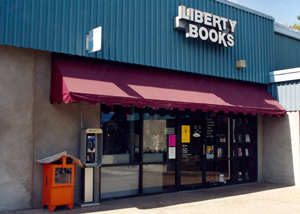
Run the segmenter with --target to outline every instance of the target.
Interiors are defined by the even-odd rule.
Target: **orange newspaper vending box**
[[[74,180],[74,175],[75,169],[74,164],[66,164],[67,156],[62,156],[61,164],[57,164],[53,163],[54,164],[43,163],[43,185],[42,206],[43,209],[46,204],[50,212],[53,212],[56,206],[67,205],[69,209],[73,209],[73,202]]]

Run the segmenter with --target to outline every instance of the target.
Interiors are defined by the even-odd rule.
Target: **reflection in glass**
[[[119,107],[119,112],[110,111],[108,112],[101,112],[101,126],[103,130],[103,164],[110,164],[131,163],[139,161],[139,114],[137,113],[128,114],[126,111],[129,111],[132,107],[129,108]]]
[[[257,125],[256,117],[250,116],[249,115],[244,117],[240,116],[236,116],[233,120],[232,125],[233,144],[232,155],[233,159],[232,166],[232,178],[234,183],[239,183],[252,182],[257,180],[256,148],[257,148],[256,141]]]
[[[250,136],[250,132],[248,126],[249,126],[247,118],[236,118],[238,119],[233,119],[233,142],[236,143],[250,142],[251,141]]]
[[[207,162],[206,181],[209,182],[215,182],[228,183],[226,182],[230,180],[230,170],[229,166],[230,164],[230,160],[223,160],[219,161],[209,161]]]
[[[168,148],[169,136],[171,134],[175,134],[174,118],[167,115],[163,116],[157,114],[153,115],[150,115],[147,113],[144,114],[143,129],[143,162],[161,162],[166,161]]]
[[[101,170],[101,199],[116,197],[127,196],[136,195],[138,194],[139,174],[139,166],[118,166],[114,167],[102,167]]]
[[[205,122],[198,117],[193,117],[191,118],[186,118],[182,122],[182,133],[183,129],[191,130],[186,135],[190,135],[190,139],[182,143],[181,154],[182,154],[180,167],[181,169],[181,185],[187,185],[182,188],[191,188],[198,187],[202,185],[203,173],[203,164],[202,160],[204,145],[204,131],[203,126]]]
[[[236,159],[234,160],[233,169],[233,180],[236,182],[248,182],[255,181],[256,179],[256,170],[254,164],[254,160],[251,158],[243,158],[241,159]]]
[[[181,185],[200,184],[202,183],[202,167],[201,156],[199,155],[190,155],[181,158]],[[198,148],[199,153],[201,152]]]
[[[72,172],[72,168],[55,168],[55,184],[71,183]]]
[[[147,164],[143,165],[143,194],[164,192],[173,190],[175,186],[175,164],[173,163],[169,163],[167,164]]]

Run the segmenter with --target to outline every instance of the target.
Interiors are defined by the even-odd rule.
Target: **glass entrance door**
[[[227,115],[221,114],[217,114],[213,112],[207,112],[200,115],[195,114],[181,120],[181,146],[180,169],[180,179],[181,189],[192,189],[204,187],[209,187],[226,185],[230,180],[230,171],[231,167],[230,154],[230,121]]]
[[[181,131],[181,147],[180,170],[180,181],[182,190],[189,189],[201,188],[203,183],[203,157],[205,153],[203,152],[204,145],[203,124],[201,118],[197,117],[192,117],[187,119],[182,120]]]
[[[213,112],[208,112],[206,115],[206,140],[205,138],[206,143],[205,148],[206,148],[205,163],[205,187],[221,186],[227,184],[230,180],[230,127],[229,125],[230,121],[227,115],[223,114],[217,114]]]

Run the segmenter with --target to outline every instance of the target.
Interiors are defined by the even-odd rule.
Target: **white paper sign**
[[[176,159],[176,147],[169,147],[169,159]]]

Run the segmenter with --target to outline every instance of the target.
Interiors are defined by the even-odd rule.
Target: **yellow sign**
[[[190,126],[188,125],[182,125],[182,133],[181,137],[182,139],[182,143],[190,143]]]
[[[87,130],[86,128],[86,133],[93,133],[102,134],[102,129],[96,128],[88,128]]]

